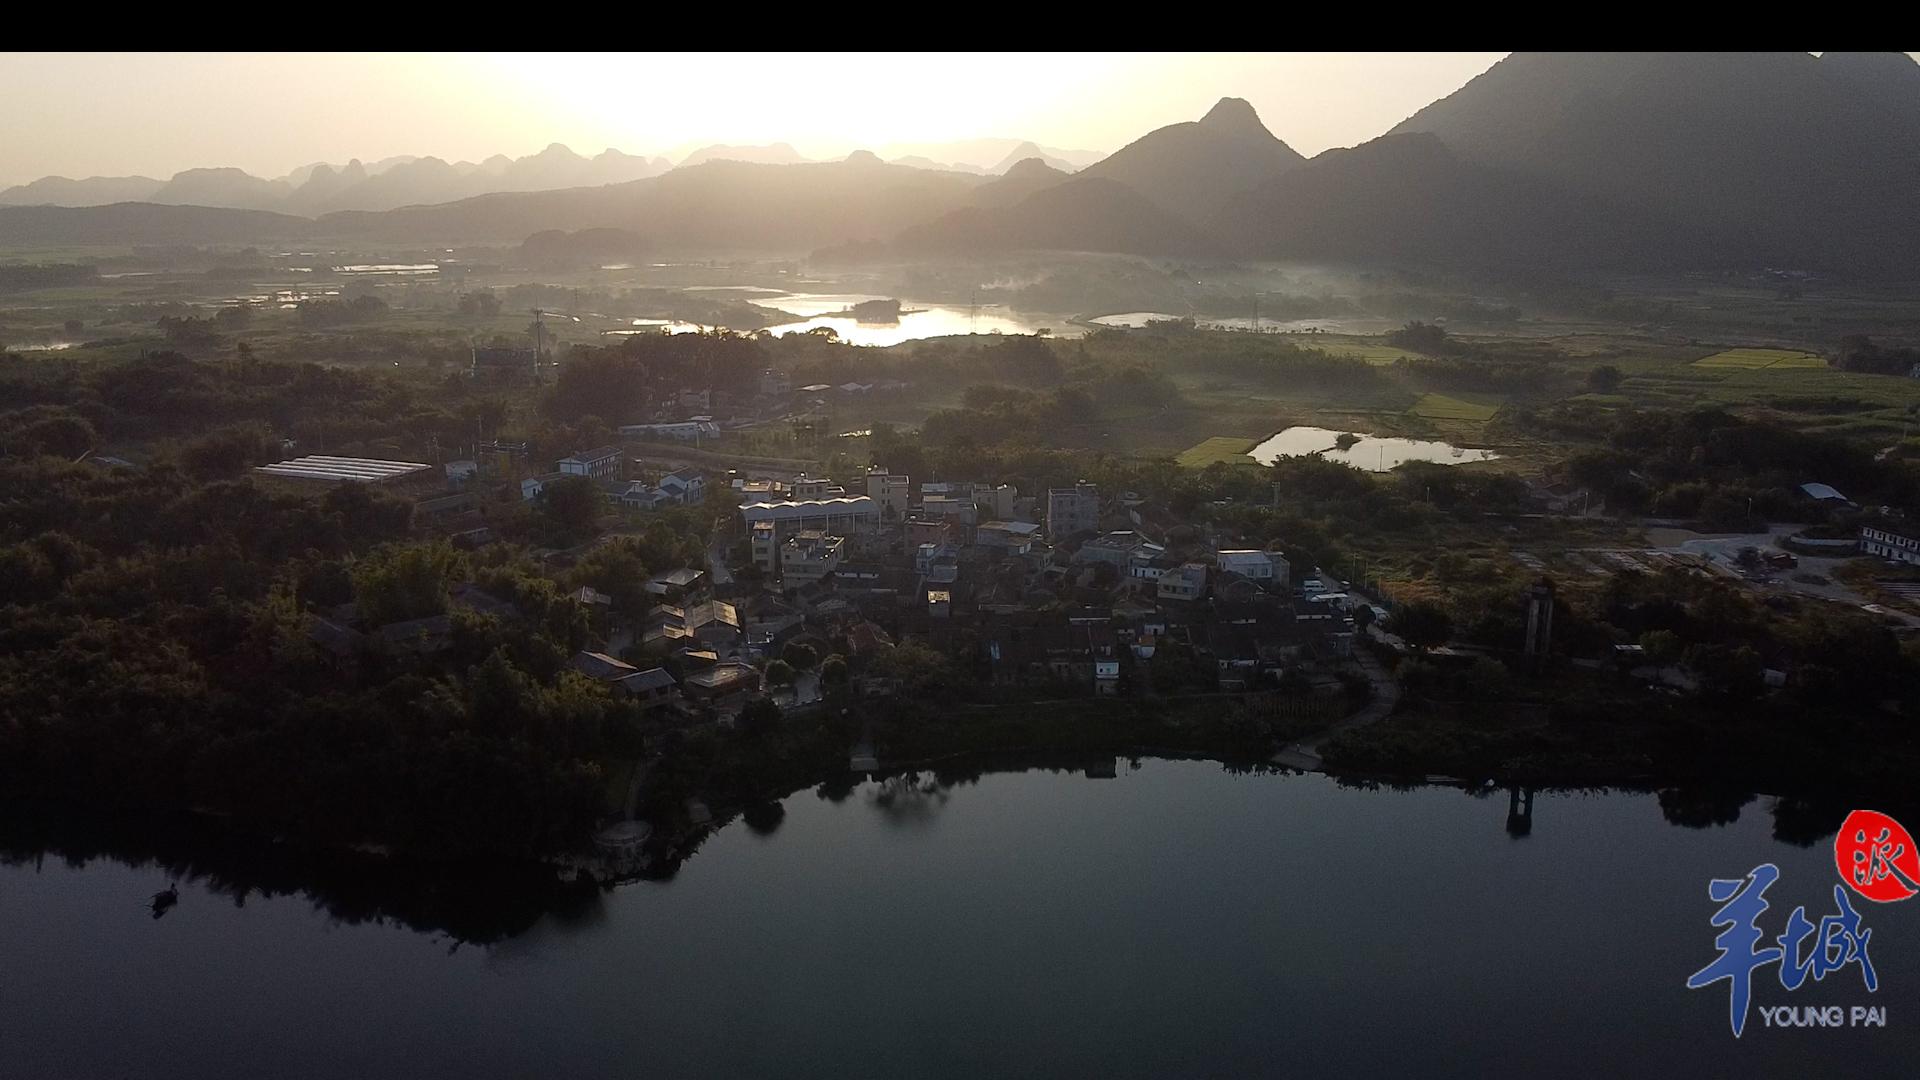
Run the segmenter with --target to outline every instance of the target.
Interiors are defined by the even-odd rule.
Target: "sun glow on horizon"
[[[962,140],[1027,139],[1058,149],[1109,152],[1161,125],[1199,118],[1220,96],[1246,97],[1274,133],[1305,154],[1367,140],[1482,72],[1503,54],[767,53],[291,54],[19,54],[0,64],[0,109],[10,135],[0,186],[48,176],[168,175],[187,168],[231,166],[272,178],[312,162],[431,155],[452,161],[532,154],[557,141],[588,157],[607,148],[676,160],[705,145],[789,143],[807,158],[835,158],[860,148],[895,157]]]

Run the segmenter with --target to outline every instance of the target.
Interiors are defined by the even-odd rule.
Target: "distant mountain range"
[[[355,159],[341,166],[317,163],[298,168],[282,178],[264,179],[234,168],[197,168],[181,172],[164,181],[143,177],[44,178],[0,192],[0,206],[96,206],[132,202],[264,210],[311,216],[338,210],[386,210],[404,206],[446,202],[494,192],[547,190],[621,183],[663,173],[673,166],[666,159],[636,157],[611,148],[589,159],[558,143],[537,154],[515,159],[498,154],[483,161],[450,163],[435,157],[388,158],[369,166]]]
[[[892,163],[862,150],[839,162],[804,162],[791,146],[701,148],[679,168],[611,151],[589,160],[557,146],[527,158],[450,166],[431,157],[373,167],[312,165],[300,178],[265,181],[234,170],[189,170],[163,183],[136,177],[41,181],[0,194],[0,202],[75,200],[78,187],[124,203],[95,210],[0,209],[0,243],[114,236],[124,244],[203,227],[209,240],[246,232],[400,242],[520,244],[539,232],[587,233],[569,246],[833,250],[900,258],[1054,249],[1213,257],[1442,264],[1511,269],[1783,267],[1880,274],[1920,274],[1920,66],[1905,54],[1518,54],[1370,142],[1305,159],[1268,131],[1247,101],[1224,98],[1198,120],[1159,128],[1099,161],[1008,139],[887,148]],[[181,211],[220,204],[239,209],[163,214],[131,197]],[[279,212],[222,219],[243,210]]]
[[[358,158],[340,166],[313,162],[278,178],[260,178],[234,168],[199,168],[182,171],[166,181],[142,176],[75,179],[53,175],[0,191],[0,206],[98,206],[131,202],[267,210],[310,216],[341,210],[381,210],[449,202],[497,192],[536,191],[617,184],[658,175],[676,167],[669,159],[638,157],[610,148],[588,159],[557,143],[534,155],[515,159],[498,154],[483,161],[450,163],[435,157],[399,156],[364,165]],[[942,149],[1001,159],[994,165],[937,162],[924,156],[901,159],[895,163],[934,170],[998,176],[1023,157],[1039,157],[1068,172],[1102,155],[1081,151],[1046,151],[1030,141],[996,139],[934,145]],[[801,164],[810,161],[788,143],[759,146],[714,144],[689,151],[678,164],[687,168],[715,160],[768,164]]]

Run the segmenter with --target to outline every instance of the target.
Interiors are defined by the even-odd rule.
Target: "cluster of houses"
[[[1310,579],[1296,584],[1286,556],[1217,538],[1170,518],[1130,493],[1110,494],[1085,481],[1028,495],[1001,481],[921,481],[878,465],[841,480],[802,473],[715,478],[738,502],[746,533],[727,575],[690,567],[661,574],[623,596],[644,595],[643,611],[589,587],[571,597],[587,611],[593,638],[571,667],[667,718],[725,720],[763,691],[765,666],[794,640],[849,657],[857,681],[865,679],[866,661],[903,640],[919,640],[966,665],[982,683],[1113,693],[1146,674],[1157,651],[1175,646],[1216,667],[1222,689],[1248,686],[1309,660],[1337,661],[1350,653],[1355,628],[1339,595]],[[592,481],[609,501],[646,510],[703,500],[708,478],[687,469],[651,479],[631,478],[621,447],[605,446],[570,454],[549,472],[521,480],[522,497],[536,500],[559,477],[580,476]],[[309,620],[309,637],[343,665],[368,656],[430,655],[451,647],[453,614],[370,627],[348,606]],[[452,606],[513,619],[514,607],[468,583],[453,590]],[[817,674],[811,687],[778,688],[776,699],[791,707],[818,700]],[[487,455],[524,456],[524,446],[488,447]]]
[[[608,501],[630,509],[653,510],[669,505],[696,504],[706,497],[706,481],[704,475],[694,470],[671,471],[655,481],[626,477],[625,456],[620,446],[609,445],[573,453],[557,462],[554,471],[524,478],[520,481],[521,499],[531,502],[541,497],[549,485],[568,476],[582,476],[593,481]]]
[[[1353,627],[1338,592],[1296,593],[1288,560],[1278,552],[1191,542],[1175,545],[1155,540],[1139,499],[1104,497],[1097,485],[1083,482],[1024,499],[1013,485],[996,482],[913,483],[911,477],[875,465],[853,487],[812,476],[732,478],[748,530],[747,556],[759,574],[736,598],[749,619],[775,619],[775,633],[810,632],[847,645],[854,656],[908,636],[974,661],[978,675],[987,682],[1066,681],[1106,693],[1118,686],[1124,654],[1143,661],[1170,640],[1220,664],[1221,685],[1232,688],[1306,657],[1339,658],[1351,650]]]

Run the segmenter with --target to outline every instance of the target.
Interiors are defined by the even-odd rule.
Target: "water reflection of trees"
[[[1779,841],[1803,847],[1811,847],[1835,835],[1852,806],[1840,799],[1803,796],[1788,796],[1775,799],[1771,808],[1774,822],[1773,837]]]
[[[767,836],[775,832],[783,822],[786,812],[783,802],[775,800],[766,800],[748,805],[742,812],[742,819],[746,826],[756,835]]]
[[[559,928],[584,928],[599,921],[602,898],[598,886],[560,884],[551,868],[530,862],[438,863],[395,860],[347,851],[309,848],[246,836],[189,819],[102,815],[0,806],[0,863],[12,866],[38,864],[50,856],[75,869],[104,858],[139,870],[154,869],[158,879],[191,883],[242,908],[252,898],[302,897],[339,924],[397,925],[419,933],[444,935],[453,945],[494,943],[519,934],[549,916]]]
[[[951,797],[951,787],[935,775],[923,776],[916,771],[885,777],[868,790],[865,797],[868,804],[879,812],[891,825],[922,826],[930,822],[943,810]]]
[[[1662,814],[1669,823],[1690,828],[1705,828],[1728,825],[1738,821],[1742,809],[1757,797],[1750,792],[1708,787],[1676,787],[1659,790],[1657,798]]]
[[[1781,796],[1770,799],[1767,808],[1772,820],[1772,835],[1775,840],[1802,847],[1811,847],[1834,835],[1853,803],[1840,795],[1815,793]],[[1680,827],[1705,828],[1729,825],[1738,821],[1742,810],[1756,800],[1757,796],[1747,792],[1710,786],[1685,786],[1662,789],[1658,794],[1661,811],[1667,821]]]

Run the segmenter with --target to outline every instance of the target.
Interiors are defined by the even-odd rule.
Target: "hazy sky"
[[[1304,154],[1366,141],[1483,71],[1505,54],[1272,53],[1268,54],[127,54],[0,54],[0,186],[48,175],[169,175],[189,167],[235,166],[261,176],[279,176],[302,164],[405,154],[477,161],[492,154],[526,155],[557,141],[590,156],[607,147],[677,158],[700,144],[786,142],[811,157],[977,137],[1019,137],[1062,148],[1111,151],[1158,125],[1197,118],[1222,95],[1248,98],[1273,132]]]

